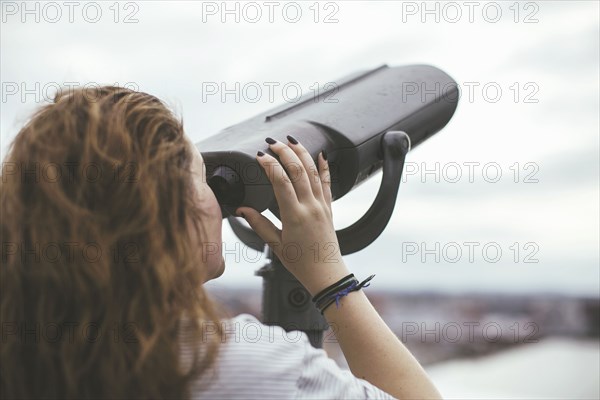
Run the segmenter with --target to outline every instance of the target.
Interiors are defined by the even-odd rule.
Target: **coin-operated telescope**
[[[393,212],[407,152],[420,144],[444,127],[450,120],[457,106],[459,91],[456,82],[444,72],[434,67],[423,65],[392,67],[384,65],[372,70],[357,73],[331,83],[318,96],[306,95],[294,103],[281,106],[223,130],[197,144],[206,165],[208,183],[214,192],[221,206],[223,217],[227,218],[235,233],[246,245],[263,252],[266,243],[235,217],[234,210],[241,206],[250,206],[261,212],[268,209],[279,218],[279,209],[269,180],[255,158],[257,150],[271,153],[263,139],[270,137],[286,142],[286,135],[292,135],[303,144],[316,161],[319,152],[326,149],[331,175],[332,200],[337,200],[382,169],[382,179],[376,198],[367,212],[353,224],[336,232],[342,254],[350,254],[365,248],[382,233]],[[256,273],[264,278],[263,317],[264,323],[281,325],[286,329],[300,329],[306,332],[314,346],[320,346],[323,332],[327,324],[310,300],[310,295],[294,277],[287,271],[273,253],[269,252],[271,262]]]

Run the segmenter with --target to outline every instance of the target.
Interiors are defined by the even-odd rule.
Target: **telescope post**
[[[262,305],[263,323],[270,325],[277,325],[283,327],[286,331],[299,330],[306,333],[313,347],[321,348],[323,343],[323,333],[328,327],[327,322],[312,302],[312,298],[310,294],[303,286],[283,265],[270,248],[268,251],[270,263],[257,270],[255,274],[263,278],[263,298]]]

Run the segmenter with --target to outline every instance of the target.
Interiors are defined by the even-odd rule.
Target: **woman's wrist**
[[[340,262],[315,265],[309,276],[298,277],[299,280],[309,292],[313,296],[314,296],[329,286],[350,274],[350,272],[343,261]]]

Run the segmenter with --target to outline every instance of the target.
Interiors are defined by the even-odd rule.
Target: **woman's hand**
[[[282,228],[278,229],[272,222],[251,207],[241,207],[236,210],[237,215],[243,216],[254,230],[271,248],[284,265],[305,287],[312,295],[349,274],[342,259],[336,234],[333,225],[331,203],[330,173],[327,161],[321,151],[318,158],[318,170],[309,152],[294,137],[288,136],[288,145],[270,138],[265,139],[273,152],[278,155],[281,162],[269,155],[259,152],[256,158],[265,171],[272,185],[279,206]]]

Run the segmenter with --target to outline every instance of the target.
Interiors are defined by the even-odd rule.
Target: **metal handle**
[[[405,132],[397,131],[389,131],[384,134],[381,142],[383,157],[383,174],[379,190],[375,199],[368,211],[356,222],[349,227],[336,231],[342,255],[350,254],[361,250],[369,245],[382,233],[390,219],[394,209],[406,156],[411,146],[410,138]]]

